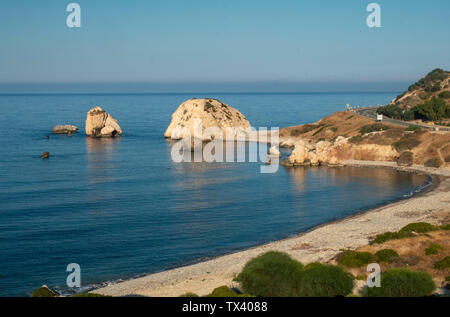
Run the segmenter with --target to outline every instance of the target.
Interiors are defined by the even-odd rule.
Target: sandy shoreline
[[[151,296],[175,297],[187,292],[193,292],[201,296],[209,294],[214,288],[224,285],[233,286],[233,279],[241,270],[247,261],[261,253],[273,250],[286,252],[304,264],[317,261],[323,262],[331,259],[343,249],[354,249],[368,244],[368,239],[380,233],[397,230],[410,222],[424,221],[432,223],[439,223],[442,219],[450,217],[450,168],[441,169],[427,168],[422,166],[404,167],[398,167],[395,162],[347,161],[345,165],[352,166],[394,168],[398,170],[422,173],[434,176],[434,184],[422,194],[363,212],[340,220],[318,226],[312,230],[295,236],[219,257],[203,262],[158,273],[152,274],[99,288],[92,291],[103,295],[122,296],[132,295]]]

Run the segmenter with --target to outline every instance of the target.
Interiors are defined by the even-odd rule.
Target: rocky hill
[[[394,161],[401,165],[422,165],[430,167],[447,167],[450,162],[450,133],[431,131],[385,123],[377,123],[372,120],[349,111],[341,111],[333,114],[314,123],[284,128],[280,130],[280,146],[293,148],[292,155],[284,161],[284,165],[333,165],[340,164],[346,160]]]
[[[387,105],[378,109],[378,113],[380,113],[391,118],[408,121],[414,120],[431,121],[436,123],[447,124],[450,122],[450,72],[439,69],[435,69],[422,78],[417,82],[409,86],[408,90],[394,99]]]

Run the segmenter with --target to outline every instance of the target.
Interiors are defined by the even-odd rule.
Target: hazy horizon
[[[283,88],[278,83],[336,83],[325,89],[304,84],[300,90],[316,89],[339,90],[352,86],[338,83],[354,83],[355,89],[385,90],[390,87],[379,83],[399,83],[394,90],[404,90],[406,85],[422,77],[434,68],[450,68],[450,42],[445,40],[450,26],[450,2],[441,0],[425,1],[376,1],[381,7],[381,28],[369,28],[366,23],[368,1],[352,0],[343,2],[324,0],[319,2],[294,0],[226,1],[209,0],[185,1],[178,0],[162,1],[95,1],[77,0],[81,8],[81,28],[69,28],[66,24],[68,1],[48,0],[34,1],[0,2],[0,34],[3,44],[0,53],[0,83],[17,83],[141,82],[234,83],[263,82],[275,83],[277,90],[291,90],[296,87]]]
[[[127,82],[88,82],[82,83],[78,82],[68,83],[0,83],[0,94],[4,95],[11,94],[162,94],[235,93],[319,93],[374,92],[390,92],[394,93],[404,91],[412,82],[274,82],[263,81],[259,82],[211,82],[207,83],[195,82]]]

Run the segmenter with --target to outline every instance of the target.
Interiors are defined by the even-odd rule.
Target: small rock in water
[[[43,159],[49,158],[50,154],[49,152],[43,152],[41,156],[42,160]]]
[[[51,137],[48,135],[47,134],[45,138],[48,139]]]
[[[55,134],[69,134],[75,133],[78,131],[78,127],[71,125],[57,125],[52,129],[52,133]]]

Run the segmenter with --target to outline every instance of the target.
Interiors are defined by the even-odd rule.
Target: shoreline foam
[[[187,292],[193,292],[201,296],[208,294],[215,288],[223,285],[234,286],[233,278],[242,268],[248,260],[264,252],[275,250],[289,253],[294,258],[304,263],[329,261],[343,249],[354,249],[368,244],[370,238],[380,233],[397,230],[408,223],[422,221],[437,223],[449,212],[448,202],[450,198],[450,169],[446,168],[437,169],[420,166],[400,167],[394,162],[352,161],[346,161],[345,166],[384,168],[393,168],[400,171],[423,173],[434,177],[431,185],[426,187],[423,191],[410,197],[357,213],[348,217],[330,222],[317,226],[310,230],[285,239],[272,242],[241,251],[221,256],[201,262],[112,284],[94,290],[91,292],[114,296],[125,296],[129,295],[175,297]]]

